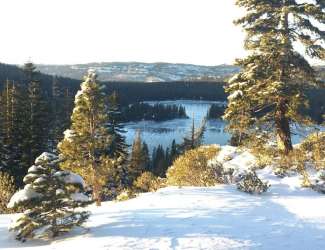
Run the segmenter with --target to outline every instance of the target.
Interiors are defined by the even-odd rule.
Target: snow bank
[[[235,170],[248,170],[255,166],[256,164],[256,160],[255,156],[248,152],[244,150],[241,150],[236,147],[230,146],[226,145],[228,146],[222,146],[220,151],[216,156],[216,157],[208,162],[211,164],[216,163],[218,162],[222,164],[225,169],[227,169],[231,168]]]

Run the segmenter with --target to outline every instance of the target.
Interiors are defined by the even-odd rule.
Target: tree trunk
[[[101,206],[101,186],[98,178],[97,169],[92,170],[94,171],[93,176],[93,196],[96,203],[96,206]]]
[[[275,120],[277,139],[278,149],[284,153],[286,155],[288,155],[293,149],[291,138],[291,134],[289,121],[287,117],[286,116],[287,110],[286,105],[284,100],[282,100],[278,103],[275,115]]]

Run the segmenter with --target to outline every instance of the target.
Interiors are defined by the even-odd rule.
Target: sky
[[[35,63],[60,64],[69,64],[93,62],[130,61],[185,63],[208,65],[215,65],[233,62],[235,58],[244,56],[243,43],[244,35],[239,27],[233,26],[233,20],[241,15],[242,10],[235,6],[235,0],[27,0],[0,0],[0,7],[1,11],[0,18],[1,35],[0,44],[0,62],[16,64],[22,64],[30,59]]]

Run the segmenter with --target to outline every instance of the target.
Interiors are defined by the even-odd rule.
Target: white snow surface
[[[79,184],[83,187],[85,187],[85,183],[82,177],[79,175],[69,171],[59,171],[57,172],[53,175],[61,178],[62,176],[63,181],[67,184]]]
[[[13,208],[17,203],[26,201],[31,199],[36,198],[42,196],[33,189],[31,184],[26,184],[28,185],[25,185],[24,189],[21,190],[17,192],[11,197],[10,201],[7,206],[9,208]],[[1,240],[0,242],[0,247],[1,245]]]
[[[267,193],[260,195],[251,195],[238,191],[234,185],[220,185],[208,188],[192,187],[181,188],[175,187],[162,188],[155,193],[140,194],[137,198],[121,202],[104,202],[101,207],[89,206],[92,214],[83,229],[76,229],[68,234],[50,242],[34,240],[21,243],[14,240],[14,236],[7,230],[13,215],[0,215],[0,249],[49,250],[93,249],[105,249],[109,250],[122,249],[142,250],[147,249],[236,249],[319,250],[325,249],[325,196],[311,190],[300,187],[301,177],[297,175],[280,179],[275,176],[269,167],[256,173],[263,179],[268,181],[272,185]],[[231,152],[233,158],[229,157],[228,161],[241,168],[249,167],[254,157],[248,153],[234,150],[229,147],[223,147],[221,154],[226,155]]]
[[[41,155],[36,158],[35,163],[36,165],[40,164],[45,161],[51,162],[52,161],[58,159],[58,158],[59,157],[54,154],[46,152],[43,152]]]

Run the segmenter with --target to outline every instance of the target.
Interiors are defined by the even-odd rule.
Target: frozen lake
[[[132,122],[124,124],[127,131],[126,135],[128,144],[131,146],[137,129],[141,131],[142,138],[148,145],[150,149],[160,144],[166,147],[171,145],[173,138],[178,143],[182,142],[184,136],[190,133],[192,124],[192,119],[194,116],[195,127],[199,127],[209,108],[212,104],[221,102],[189,100],[179,100],[175,101],[146,102],[152,104],[158,103],[182,105],[186,108],[186,112],[190,119],[176,119],[162,122],[148,121]],[[207,124],[207,129],[205,133],[204,140],[204,144],[219,144],[223,145],[227,143],[230,137],[228,133],[224,132],[225,123],[221,120],[210,120]]]
[[[221,102],[211,101],[185,100],[175,100],[171,101],[158,101],[146,102],[152,105],[156,103],[182,105],[185,107],[187,115],[191,118],[187,119],[177,119],[160,122],[150,121],[130,122],[125,124],[127,143],[131,146],[137,129],[141,131],[142,139],[148,144],[150,151],[161,143],[165,148],[170,146],[174,138],[177,143],[181,143],[184,136],[190,134],[192,123],[192,119],[194,116],[195,127],[199,127],[208,110],[211,105],[216,103],[225,104]],[[227,132],[224,131],[225,126],[225,122],[221,120],[209,120],[207,123],[207,128],[204,137],[204,144],[217,144],[224,145],[228,143],[230,136]],[[299,143],[303,137],[313,131],[312,127],[304,130],[293,128],[294,134],[292,137],[293,143]]]

